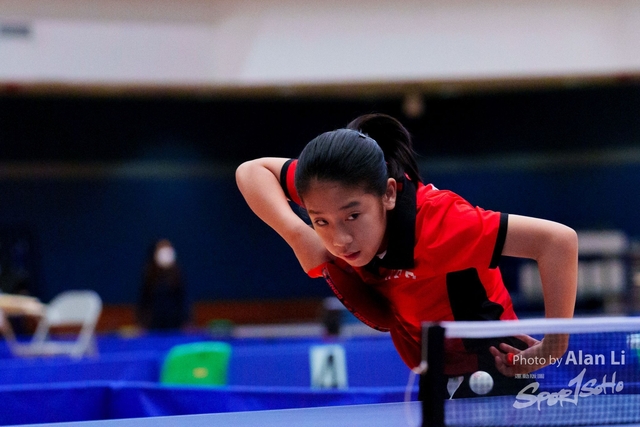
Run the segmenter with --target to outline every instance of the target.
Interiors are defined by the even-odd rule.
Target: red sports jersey
[[[497,267],[506,234],[508,215],[475,207],[454,193],[419,183],[417,188],[406,179],[397,195],[396,207],[389,213],[387,228],[388,247],[385,255],[356,270],[364,281],[374,287],[387,298],[399,323],[390,331],[394,344],[405,363],[411,368],[419,365],[421,358],[421,323],[425,321],[478,320],[516,319],[510,297]],[[467,351],[472,343],[448,339],[446,373],[452,375],[478,371],[478,358]],[[283,166],[281,181],[284,191],[291,200],[301,203],[293,184],[296,163],[294,159]]]

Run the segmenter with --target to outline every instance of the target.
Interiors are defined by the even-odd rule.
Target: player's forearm
[[[236,180],[239,188],[248,205],[257,216],[280,235],[294,251],[303,269],[308,271],[326,260],[326,252],[314,230],[307,225],[291,208],[275,174],[278,169],[280,159],[259,159],[247,162],[239,166],[236,172]]]
[[[546,318],[573,318],[577,289],[577,258],[578,254],[576,233],[571,229],[561,224],[553,223],[539,256],[536,259],[541,278]],[[543,340],[541,352],[547,357],[560,357],[567,351],[569,340],[569,334],[546,334]]]
[[[251,161],[241,164],[236,171],[236,181],[239,189],[252,211],[262,220],[271,227],[286,240],[293,237],[292,233],[295,233],[298,223],[304,223],[292,210],[276,176],[268,169],[256,161]]]
[[[542,284],[545,307],[545,316],[551,318],[568,318],[573,317],[576,299],[577,287],[578,246],[576,233],[570,228],[558,225],[557,229],[549,242],[547,247],[537,260]]]
[[[543,290],[546,317],[568,318],[573,316],[577,289],[577,259],[578,255],[577,236],[574,230],[561,224],[555,222],[534,218],[515,215],[509,215],[507,234],[503,251],[503,255],[534,259],[538,264]]]
[[[549,318],[569,318],[573,316],[575,304],[577,287],[577,263],[578,253],[577,236],[574,230],[559,223],[535,218],[513,215],[509,215],[507,234],[503,251],[503,255],[530,258],[537,262],[541,280],[545,307],[545,316]],[[565,334],[547,334],[539,345],[533,346],[523,352],[527,357],[535,355],[543,356],[549,360],[549,356],[558,357],[562,356],[568,347],[569,336]],[[522,366],[518,367],[523,373],[543,366]]]

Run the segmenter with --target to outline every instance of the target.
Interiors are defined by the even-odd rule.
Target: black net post
[[[445,329],[436,324],[434,325],[425,325],[423,328],[422,347],[423,359],[427,363],[426,370],[421,376],[420,381],[420,389],[419,398],[422,402],[422,427],[445,427],[445,418],[444,409],[446,397],[446,385],[447,381],[444,375],[444,347]]]

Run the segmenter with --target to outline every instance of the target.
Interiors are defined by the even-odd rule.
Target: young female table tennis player
[[[577,236],[572,229],[551,221],[490,211],[473,206],[457,195],[421,182],[409,134],[399,121],[387,115],[371,114],[356,118],[346,128],[319,135],[304,148],[298,159],[263,158],[243,163],[236,171],[237,183],[250,208],[291,246],[304,270],[312,277],[324,276],[335,293],[360,320],[377,329],[388,330],[401,357],[410,368],[418,367],[421,357],[421,321],[516,319],[513,307],[497,266],[501,255],[529,258],[537,261],[542,282],[546,317],[568,318],[573,316],[577,281]],[[463,342],[455,341],[448,345],[445,371],[449,375],[467,375],[479,369],[508,377],[538,369],[545,364],[509,364],[509,353],[521,353],[519,360],[544,360],[562,355],[569,344],[567,335],[547,335],[540,342],[526,336],[508,343],[496,343],[485,347],[488,359],[470,355]],[[288,199],[304,207],[311,223],[311,228],[291,209]]]

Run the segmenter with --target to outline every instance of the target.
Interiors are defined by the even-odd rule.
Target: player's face
[[[386,243],[385,234],[387,223],[387,212],[395,207],[396,189],[396,180],[390,179],[387,184],[387,191],[385,195],[379,196],[365,192],[361,187],[348,186],[332,181],[315,181],[304,196],[304,203],[310,218],[312,225],[328,251],[335,256],[341,258],[351,265],[357,267],[366,265],[377,254],[384,250]]]

